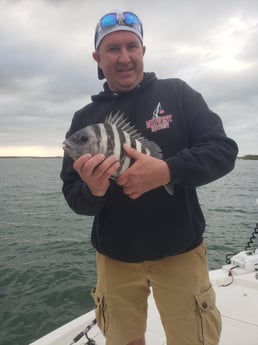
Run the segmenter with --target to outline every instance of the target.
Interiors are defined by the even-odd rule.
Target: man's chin
[[[134,88],[139,84],[138,80],[134,77],[132,77],[132,75],[128,73],[123,73],[122,75],[121,73],[118,79],[118,83],[120,87],[126,90],[130,90]]]

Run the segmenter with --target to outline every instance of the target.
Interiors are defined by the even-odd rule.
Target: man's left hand
[[[117,179],[117,184],[123,187],[124,193],[128,195],[131,199],[135,199],[139,197],[146,192],[156,188],[167,184],[171,182],[171,178],[170,173],[168,166],[166,162],[160,159],[138,152],[136,149],[129,147],[124,143],[123,148],[127,155],[135,160],[132,166],[122,173]]]

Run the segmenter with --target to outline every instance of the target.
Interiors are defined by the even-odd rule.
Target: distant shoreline
[[[24,158],[41,159],[54,159],[58,158],[60,159],[64,157],[60,156],[0,156],[0,159],[20,158]],[[248,160],[258,160],[258,155],[243,155],[245,156],[241,156],[237,157],[237,159]]]
[[[61,156],[0,156],[0,159],[5,159],[16,158],[20,159],[18,158],[26,158],[39,159],[43,159],[58,158],[64,158]]]
[[[249,160],[258,160],[258,155],[245,155],[241,157],[238,157],[238,159]]]

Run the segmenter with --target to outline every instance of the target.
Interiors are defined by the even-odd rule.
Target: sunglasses
[[[124,12],[120,13],[109,13],[102,17],[99,22],[98,25],[98,30],[96,31],[100,31],[108,27],[118,25],[124,25],[131,26],[139,28],[138,29],[141,33],[142,36],[143,34],[143,30],[141,22],[138,17],[134,13],[130,12]]]

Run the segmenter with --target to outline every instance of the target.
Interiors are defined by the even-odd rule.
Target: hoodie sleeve
[[[226,135],[220,117],[209,109],[202,96],[182,81],[181,86],[180,95],[184,116],[188,145],[177,153],[176,155],[166,160],[170,169],[173,183],[182,185],[185,187],[197,187],[211,182],[223,176],[231,171],[234,167],[236,158],[238,151],[238,147],[236,143]]]

